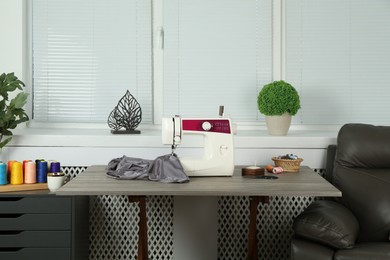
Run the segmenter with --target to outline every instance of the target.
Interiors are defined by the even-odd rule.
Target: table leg
[[[254,260],[258,259],[257,230],[257,208],[259,203],[269,203],[269,197],[267,196],[251,196],[249,197],[250,201],[250,221],[249,225],[248,244],[248,260]]]
[[[148,258],[148,250],[147,231],[147,227],[146,206],[146,200],[145,202],[146,197],[144,196],[128,196],[128,199],[130,203],[132,203],[137,202],[139,207],[139,222],[138,243],[138,253],[137,260],[147,260]]]

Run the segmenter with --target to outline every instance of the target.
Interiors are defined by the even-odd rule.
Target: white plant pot
[[[270,135],[283,136],[287,135],[289,128],[291,124],[291,120],[292,116],[288,113],[278,116],[265,116],[267,128]]]

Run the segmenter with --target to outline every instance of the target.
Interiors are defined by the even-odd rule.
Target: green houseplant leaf
[[[293,116],[297,113],[300,108],[300,100],[299,95],[295,88],[290,84],[284,81],[274,81],[264,86],[259,93],[257,101],[259,111],[263,114],[267,116],[277,115],[281,115],[285,113],[288,113]]]
[[[23,108],[27,101],[28,94],[23,92],[23,87],[26,85],[21,81],[12,73],[5,74],[4,73],[0,75],[0,149],[7,145],[11,141],[13,133],[9,130],[16,128],[18,124],[28,121],[29,119]],[[9,100],[9,93],[17,90],[22,90],[15,97]],[[5,140],[3,140],[3,136],[7,136]]]

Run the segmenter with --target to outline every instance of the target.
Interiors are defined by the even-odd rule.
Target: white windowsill
[[[145,148],[150,147],[158,148],[165,147],[161,141],[161,131],[158,127],[140,127],[141,134],[129,135],[117,135],[111,134],[109,127],[101,128],[80,129],[63,127],[59,128],[31,127],[13,130],[14,136],[9,146],[14,147],[100,147],[104,148],[121,147],[141,147]],[[234,144],[236,149],[242,149],[265,148],[263,149],[282,148],[313,149],[324,149],[330,144],[335,144],[339,127],[334,127],[318,126],[320,127],[291,126],[290,130],[287,136],[269,136],[264,125],[260,125],[255,127],[238,126],[238,132],[234,137]],[[189,135],[183,137],[182,147],[202,147],[202,143],[198,137]]]

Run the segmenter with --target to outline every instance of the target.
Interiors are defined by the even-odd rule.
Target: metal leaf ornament
[[[131,95],[129,91],[127,90],[125,95],[121,98],[115,108],[111,112],[108,118],[108,124],[111,129],[111,133],[116,134],[139,134],[140,132],[139,130],[135,130],[140,123],[142,119],[142,111],[140,105],[135,98]]]

